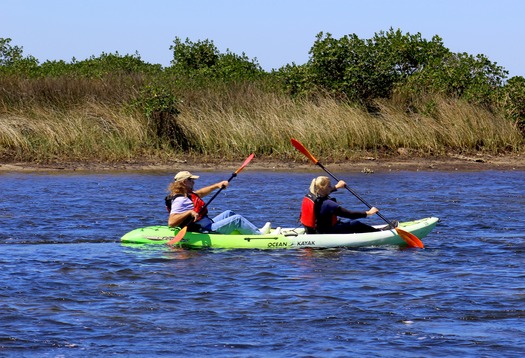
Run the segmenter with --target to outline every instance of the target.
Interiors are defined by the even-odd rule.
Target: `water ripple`
[[[395,357],[490,356],[521,357],[525,343],[523,324],[525,296],[522,256],[525,251],[525,232],[519,215],[525,203],[523,172],[487,172],[459,173],[391,173],[366,176],[354,173],[336,173],[371,203],[379,207],[387,218],[409,219],[435,215],[442,219],[437,228],[425,241],[426,250],[404,250],[393,248],[270,251],[258,250],[179,250],[162,246],[136,247],[119,245],[119,237],[134,227],[165,223],[166,213],[162,200],[172,173],[130,174],[0,174],[0,251],[0,320],[0,353],[9,356],[92,356],[117,354],[131,356],[181,355],[225,357],[265,357],[348,356]],[[218,197],[210,209],[214,212],[229,208],[246,215],[259,226],[268,220],[282,226],[297,226],[298,207],[311,178],[320,173],[245,172]],[[230,173],[202,173],[200,182],[203,186],[229,177]],[[337,193],[337,199],[346,206],[358,208],[363,205],[347,193]]]

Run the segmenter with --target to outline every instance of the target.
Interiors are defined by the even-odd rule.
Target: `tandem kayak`
[[[395,230],[387,230],[375,232],[352,234],[306,234],[303,228],[283,228],[272,233],[260,235],[250,235],[232,234],[228,235],[213,233],[187,232],[182,240],[174,246],[193,249],[203,248],[222,249],[280,249],[313,248],[361,247],[387,245],[406,246],[406,242],[401,238]],[[165,244],[179,232],[180,228],[171,228],[167,226],[150,226],[133,230],[121,237],[121,243],[126,244]],[[420,239],[428,235],[435,227],[439,219],[434,216],[417,220],[399,223],[399,228],[415,235]]]

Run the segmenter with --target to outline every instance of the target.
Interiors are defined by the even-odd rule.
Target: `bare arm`
[[[182,226],[184,222],[189,222],[189,218],[192,217],[194,221],[198,216],[198,214],[193,210],[189,210],[181,213],[178,213],[170,214],[168,220],[168,225],[169,227],[173,227]]]
[[[222,181],[215,184],[196,190],[195,193],[201,198],[209,194],[215,190],[219,189],[222,187],[227,188],[229,184],[229,182],[227,181]]]

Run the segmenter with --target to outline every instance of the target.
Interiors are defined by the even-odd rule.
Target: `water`
[[[173,173],[65,174],[0,173],[0,356],[55,357],[124,355],[129,356],[301,357],[398,357],[491,356],[517,357],[525,354],[525,275],[524,271],[525,235],[523,215],[525,204],[524,172],[487,171],[483,172],[404,172],[380,174],[335,173],[388,218],[406,220],[438,215],[442,221],[425,240],[425,250],[386,247],[359,249],[266,251],[248,250],[182,250],[159,246],[137,248],[121,245],[118,238],[135,227],[166,223],[167,212],[163,206],[164,191]],[[296,226],[300,203],[311,179],[320,172],[303,173],[259,172],[245,170],[209,206],[212,215],[228,208],[243,214],[260,227],[268,220],[280,226]],[[197,184],[204,185],[227,179],[231,172],[204,172]],[[366,208],[347,191],[339,191],[336,198],[350,208]],[[366,223],[381,223],[380,218],[368,219]]]

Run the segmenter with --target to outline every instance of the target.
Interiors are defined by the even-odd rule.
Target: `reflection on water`
[[[508,357],[522,354],[525,338],[522,322],[525,317],[522,261],[525,250],[525,231],[521,213],[525,204],[524,172],[406,172],[366,175],[358,173],[334,173],[389,218],[403,220],[434,216],[442,218],[436,229],[425,239],[425,250],[403,250],[388,247],[360,249],[259,251],[255,250],[179,250],[158,245],[137,247],[120,245],[119,238],[132,228],[166,223],[167,215],[162,198],[173,173],[113,174],[0,174],[0,258],[1,302],[0,353],[15,356],[80,356],[106,354],[143,355],[284,356],[399,356],[492,356],[498,354]],[[268,221],[280,226],[297,226],[301,199],[313,177],[322,173],[253,172],[245,169],[210,205],[211,214],[231,208],[261,226]],[[230,172],[204,172],[198,182],[202,186],[229,178]],[[339,191],[335,197],[347,207],[366,209],[349,193]],[[368,218],[368,223],[381,223],[380,218]]]

